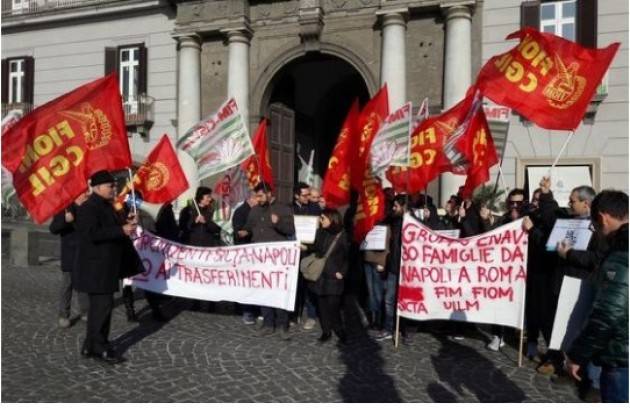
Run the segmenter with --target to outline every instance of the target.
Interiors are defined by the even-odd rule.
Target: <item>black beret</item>
[[[109,183],[114,183],[115,181],[114,177],[113,176],[109,171],[105,170],[100,170],[93,174],[90,178],[90,186],[94,187],[95,186],[102,184]]]

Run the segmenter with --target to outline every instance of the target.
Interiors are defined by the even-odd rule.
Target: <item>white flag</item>
[[[410,152],[411,111],[412,104],[409,102],[396,110],[389,114],[383,122],[373,141],[370,152],[372,173],[378,175],[390,166],[408,166]]]
[[[248,132],[235,100],[232,98],[222,104],[219,110],[195,125],[177,141],[176,147],[188,153],[196,162],[198,169],[198,176],[199,180],[219,173],[240,163],[254,154],[252,143]]]

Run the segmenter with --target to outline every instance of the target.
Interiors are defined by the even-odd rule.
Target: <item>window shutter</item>
[[[8,59],[1,59],[1,70],[2,74],[1,85],[2,89],[1,94],[1,102],[6,104],[8,101],[9,74],[8,69]]]
[[[521,4],[521,28],[530,27],[540,30],[540,1],[526,1]]]
[[[578,0],[576,6],[577,7],[576,14],[576,38],[577,42],[584,46],[592,48],[597,47],[597,0]]]
[[[105,47],[105,65],[104,70],[105,70],[104,74],[107,75],[118,71],[118,52],[117,48],[113,47]]]
[[[23,101],[32,105],[34,101],[34,57],[25,57],[24,59],[25,65],[24,89],[23,87],[24,96]]]
[[[147,94],[147,71],[148,73],[147,66],[147,49],[143,44],[139,46],[139,68],[138,91],[138,95],[143,93]]]

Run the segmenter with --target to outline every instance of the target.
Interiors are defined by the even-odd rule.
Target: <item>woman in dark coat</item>
[[[341,343],[346,343],[346,336],[341,324],[340,309],[340,304],[344,286],[344,279],[348,270],[348,261],[349,243],[343,227],[343,219],[337,210],[325,208],[320,217],[320,227],[317,232],[315,241],[311,250],[319,257],[324,257],[331,246],[334,246],[326,262],[322,273],[318,280],[309,284],[311,291],[317,295],[320,320],[322,334],[318,340],[323,343],[329,340],[333,330]]]
[[[182,236],[181,241],[185,244],[204,247],[213,247],[223,245],[220,237],[221,229],[212,219],[213,213],[213,205],[212,191],[209,187],[197,187],[197,189],[194,200],[198,205],[191,204],[182,209],[179,220],[179,225]]]

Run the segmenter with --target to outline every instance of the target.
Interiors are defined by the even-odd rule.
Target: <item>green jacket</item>
[[[619,367],[628,367],[628,227],[626,223],[613,235],[610,252],[604,260],[597,273],[597,293],[588,319],[581,333],[575,341],[568,353],[569,358],[574,362],[583,363],[590,361],[599,366]]]

